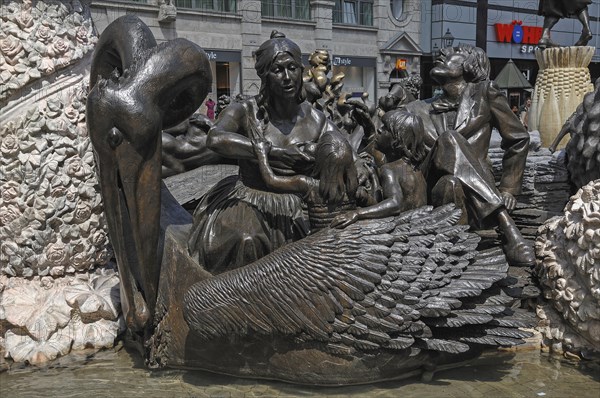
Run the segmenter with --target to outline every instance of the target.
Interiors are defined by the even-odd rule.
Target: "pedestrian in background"
[[[215,109],[216,103],[209,97],[205,104],[207,108],[207,116],[210,120],[214,120],[215,116]]]

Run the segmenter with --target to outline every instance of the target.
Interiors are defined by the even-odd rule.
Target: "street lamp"
[[[455,38],[451,33],[449,29],[450,28],[448,28],[446,33],[442,36],[444,47],[452,47],[454,42]]]

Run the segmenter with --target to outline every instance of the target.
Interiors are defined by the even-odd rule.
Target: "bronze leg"
[[[553,47],[558,47],[558,45],[551,40],[551,30],[554,25],[559,21],[559,18],[550,16],[546,16],[544,19],[543,31],[542,36],[537,45],[542,48]]]
[[[581,35],[579,39],[575,44],[575,46],[586,46],[592,37],[589,20],[589,13],[587,7],[578,14],[578,18],[582,24],[582,31]]]

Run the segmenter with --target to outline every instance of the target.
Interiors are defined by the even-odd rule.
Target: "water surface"
[[[212,397],[220,398],[239,397],[304,397],[313,396],[336,397],[433,397],[448,398],[485,397],[583,397],[600,398],[600,367],[595,363],[576,364],[563,359],[534,351],[515,353],[489,353],[461,368],[439,371],[434,376],[433,381],[425,383],[417,379],[379,383],[370,385],[328,388],[297,386],[279,382],[248,380],[197,371],[171,370],[152,371],[144,368],[140,356],[135,352],[122,349],[117,351],[106,351],[87,357],[81,355],[60,360],[43,369],[29,367],[10,370],[0,374],[0,396],[7,397]]]

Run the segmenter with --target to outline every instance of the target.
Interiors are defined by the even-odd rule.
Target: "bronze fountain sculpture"
[[[510,308],[515,300],[506,293],[508,265],[501,248],[478,250],[479,237],[457,223],[462,213],[453,206],[425,207],[385,217],[362,220],[343,228],[326,228],[308,234],[302,219],[302,202],[299,196],[269,188],[256,167],[257,140],[270,141],[268,164],[277,175],[287,178],[302,175],[316,180],[312,194],[322,201],[320,208],[337,214],[352,205],[360,172],[352,166],[336,171],[320,168],[318,146],[324,141],[331,142],[330,156],[346,159],[355,155],[341,133],[322,114],[304,101],[298,46],[277,33],[257,51],[257,71],[263,83],[259,97],[227,107],[208,135],[208,147],[219,155],[239,159],[241,175],[218,184],[201,203],[190,228],[191,217],[175,204],[160,182],[160,131],[189,117],[206,96],[211,76],[207,57],[201,48],[183,38],[157,45],[148,29],[137,17],[125,16],[112,23],[101,36],[93,61],[87,115],[89,133],[94,146],[107,219],[121,278],[123,310],[130,333],[143,341],[149,366],[191,367],[240,376],[278,379],[297,383],[331,385],[365,383],[422,374],[429,375],[438,366],[477,356],[485,346],[513,346],[531,334],[518,328],[529,326],[533,317]]]

